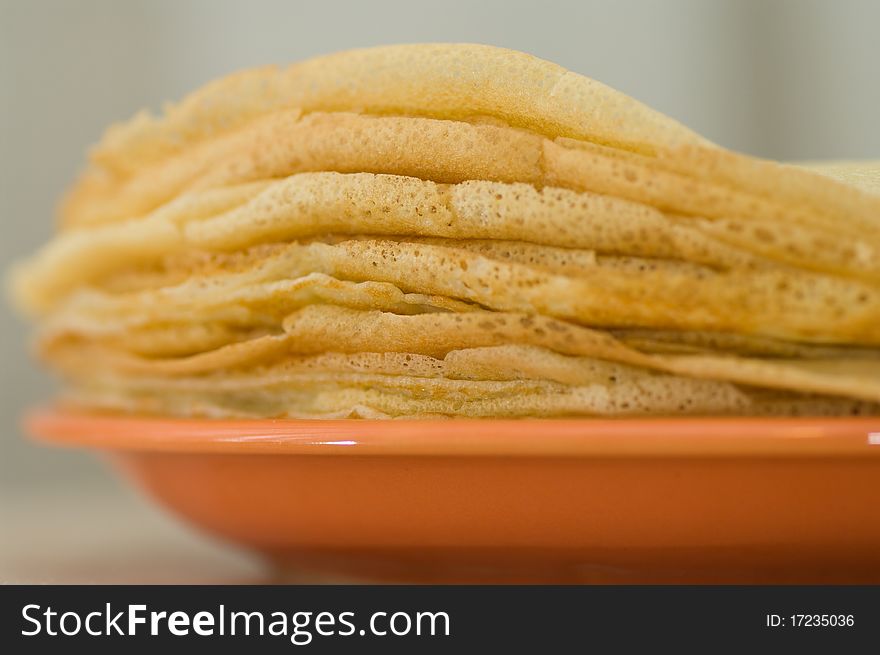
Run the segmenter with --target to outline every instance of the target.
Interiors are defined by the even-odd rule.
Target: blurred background
[[[81,166],[86,149],[99,138],[105,126],[145,107],[155,109],[209,80],[240,68],[291,61],[342,49],[392,43],[436,41],[482,42],[526,51],[602,81],[670,115],[719,144],[756,155],[787,160],[879,157],[880,57],[880,2],[869,0],[487,0],[446,0],[442,3],[413,0],[338,1],[224,0],[0,0],[0,214],[3,226],[0,255],[2,269],[33,250],[51,235],[55,202]],[[53,382],[30,362],[26,352],[27,330],[4,303],[0,303],[0,346],[2,353],[0,408],[0,508],[13,522],[0,520],[0,529],[9,531],[30,512],[29,499],[84,493],[96,504],[114,498],[114,511],[143,518],[142,529],[178,537],[178,528],[123,489],[91,455],[30,446],[17,426],[22,409],[49,398]],[[5,555],[20,558],[29,547],[27,539]],[[51,521],[71,520],[70,513],[56,510]],[[79,534],[85,531],[83,517],[75,515]]]

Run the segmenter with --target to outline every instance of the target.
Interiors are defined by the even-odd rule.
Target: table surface
[[[190,529],[131,490],[117,483],[116,487],[60,491],[39,495],[5,494],[0,500],[0,584],[186,584],[261,583],[274,582],[271,571],[257,558],[229,547]]]

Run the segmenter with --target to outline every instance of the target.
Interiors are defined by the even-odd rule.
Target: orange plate
[[[448,421],[200,420],[127,417],[48,409],[29,414],[28,430],[44,442],[105,449],[127,474],[162,503],[202,529],[264,553],[286,570],[321,572],[367,580],[437,582],[705,582],[880,583],[880,418],[806,419],[462,420]]]

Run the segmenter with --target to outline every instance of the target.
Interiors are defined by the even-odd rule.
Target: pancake
[[[875,164],[785,165],[727,151],[621,93],[528,55],[485,46],[440,44],[384,47],[329,55],[283,68],[257,68],[212,83],[155,117],[144,113],[107,131],[62,205],[57,234],[38,253],[15,268],[10,281],[13,298],[35,324],[35,352],[65,380],[67,401],[88,408],[190,416],[349,417],[353,418],[704,415],[838,415],[878,413],[880,390],[880,171]]]
[[[728,381],[753,386],[851,397],[880,402],[880,358],[840,355],[815,359],[793,358],[760,358],[708,352],[681,354],[649,353],[632,348],[606,332],[580,327],[556,319],[501,312],[471,312],[460,314],[437,312],[408,315],[314,304],[287,315],[281,330],[272,330],[253,338],[228,342],[213,350],[183,353],[175,336],[181,325],[167,325],[156,334],[152,330],[129,330],[101,335],[101,346],[89,347],[94,338],[83,337],[74,331],[52,335],[41,344],[45,358],[56,363],[65,358],[68,376],[90,360],[93,371],[98,362],[104,362],[117,372],[144,375],[184,376],[221,370],[228,372],[294,355],[377,352],[444,357],[451,351],[513,344],[538,348],[551,360],[557,354],[587,357],[696,378]],[[157,350],[156,345],[171,344],[171,350]],[[496,361],[496,367],[507,366],[508,362]],[[87,353],[88,359],[79,358],[78,352]],[[152,350],[138,348],[145,342]]]
[[[880,343],[880,290],[869,285],[810,273],[781,270],[714,272],[686,269],[637,271],[597,264],[583,268],[577,277],[556,274],[532,265],[487,257],[469,250],[431,244],[375,239],[290,244],[255,263],[243,272],[195,276],[178,285],[126,295],[107,296],[95,292],[72,296],[55,314],[65,320],[95,312],[96,320],[111,321],[118,315],[129,325],[178,320],[183,316],[207,320],[276,320],[310,300],[307,291],[330,284],[346,293],[411,293],[446,297],[494,310],[541,314],[585,325],[608,327],[644,327],[727,331],[824,343],[858,342],[871,345]],[[365,306],[365,300],[351,300],[346,306]],[[692,311],[679,311],[692,304]]]

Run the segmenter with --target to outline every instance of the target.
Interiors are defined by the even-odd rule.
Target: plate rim
[[[352,419],[219,419],[144,416],[87,411],[51,405],[29,409],[23,416],[23,428],[34,440],[48,445],[106,450],[202,454],[211,453],[293,455],[520,456],[568,457],[880,457],[880,417],[684,417],[638,418],[378,420]]]

